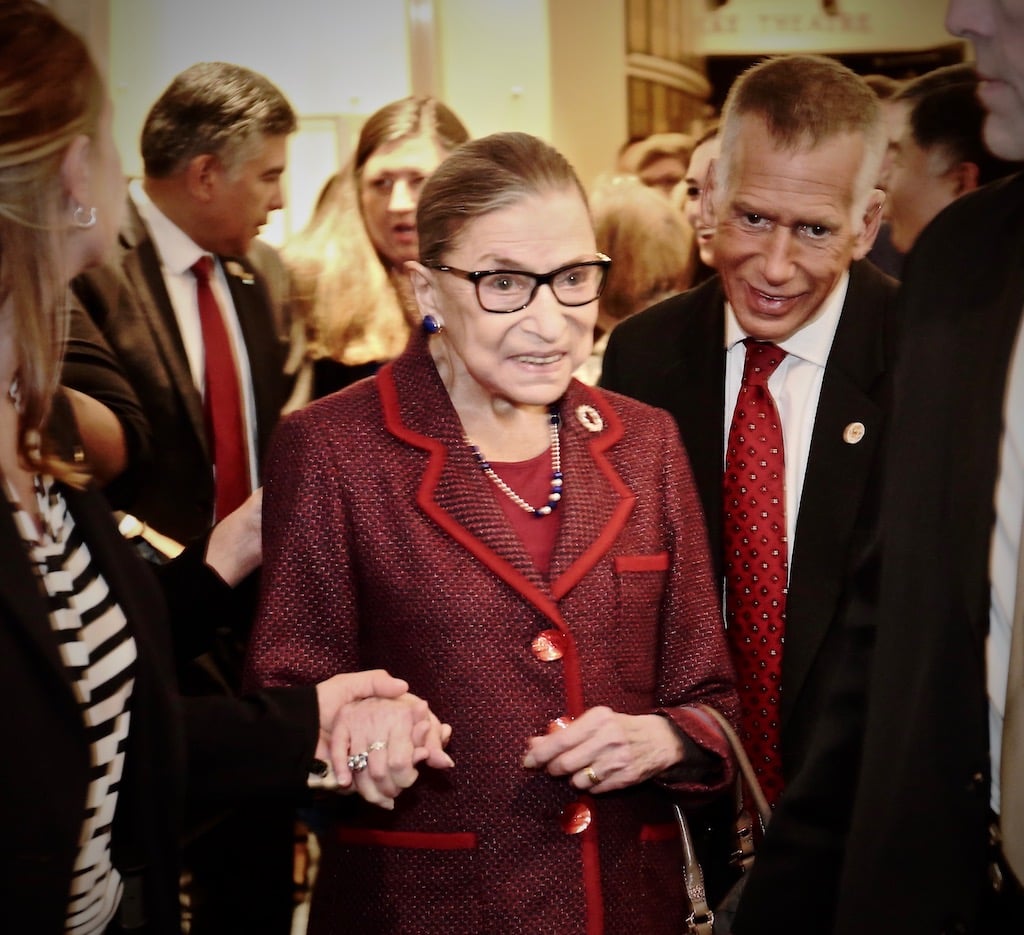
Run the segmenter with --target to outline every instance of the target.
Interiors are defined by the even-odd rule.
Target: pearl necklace
[[[478,446],[472,443],[468,437],[464,436],[464,440],[472,452],[483,473],[491,479],[500,490],[522,509],[536,518],[541,518],[550,515],[561,500],[563,485],[563,475],[561,471],[559,430],[560,426],[560,418],[556,406],[549,408],[549,420],[551,440],[552,464],[551,487],[546,504],[536,509],[520,496],[501,478],[497,474],[482,454]]]

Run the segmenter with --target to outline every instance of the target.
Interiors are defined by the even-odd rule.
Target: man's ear
[[[91,141],[85,134],[76,136],[68,146],[61,163],[60,171],[65,190],[73,205],[88,208],[94,204],[91,188],[91,167],[90,163]]]
[[[405,269],[411,283],[418,307],[422,316],[432,315],[439,324],[443,325],[443,316],[437,294],[435,278],[437,272],[414,260],[405,261]]]
[[[719,160],[715,159],[710,162],[701,194],[700,208],[701,222],[708,227],[716,227],[717,219],[714,201],[716,186],[716,168]]]
[[[979,166],[973,162],[965,161],[959,163],[950,170],[954,183],[954,190],[957,198],[979,187]]]
[[[872,192],[868,199],[865,212],[862,218],[862,228],[854,241],[853,259],[861,259],[866,256],[871,249],[879,232],[883,216],[883,209],[886,195],[884,191],[876,188]]]
[[[190,160],[185,169],[184,176],[187,190],[195,197],[205,202],[212,198],[214,186],[223,173],[223,167],[218,157],[213,154],[200,154]]]

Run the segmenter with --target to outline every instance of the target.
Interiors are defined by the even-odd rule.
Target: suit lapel
[[[850,543],[883,428],[882,385],[886,375],[887,356],[891,356],[888,308],[893,298],[883,280],[863,265],[854,265],[842,314],[825,369],[801,495],[787,604],[787,632],[784,658],[783,729],[832,620],[846,573],[847,548],[840,544]]]
[[[271,303],[264,284],[247,265],[236,259],[221,258],[225,268],[226,277],[246,349],[254,397],[257,425],[257,450],[261,459],[284,400],[283,385],[283,349],[277,339],[271,312]]]
[[[132,287],[131,299],[137,307],[141,320],[140,324],[149,330],[169,378],[169,383],[181,398],[190,423],[207,457],[211,457],[209,450],[201,396],[196,387],[175,315],[164,281],[159,257],[152,241],[146,234],[136,209],[131,205],[129,226],[122,233],[122,243],[128,248],[121,264]]]
[[[717,581],[722,575],[722,534],[721,527],[724,436],[725,327],[724,314],[724,297],[716,277],[704,287],[700,303],[681,312],[678,332],[672,350],[674,363],[666,373],[666,408],[673,414],[679,426],[706,517],[711,554]]]
[[[574,383],[562,403],[562,457],[566,494],[559,508],[562,512],[561,523],[550,570],[551,589],[556,599],[561,599],[580,581],[609,550],[623,529],[634,507],[635,497],[609,459],[607,452],[622,438],[623,428],[617,416],[591,388]]]

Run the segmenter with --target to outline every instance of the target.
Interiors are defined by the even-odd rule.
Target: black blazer
[[[211,527],[214,509],[214,489],[211,454],[205,427],[201,396],[195,387],[174,312],[166,290],[156,249],[133,203],[129,203],[129,217],[120,234],[121,255],[117,261],[86,272],[75,280],[72,287],[85,311],[101,331],[140,400],[152,434],[152,459],[139,474],[125,478],[122,486],[112,485],[108,493],[112,500],[167,535],[184,543],[197,539]],[[227,258],[227,278],[248,353],[255,401],[259,458],[263,453],[287,395],[287,382],[283,372],[285,347],[279,335],[265,281],[244,258]],[[88,393],[89,387],[77,385],[75,371],[65,370],[65,383]]]
[[[980,932],[979,904],[986,885],[990,772],[985,650],[990,608],[989,555],[1007,373],[1024,303],[1024,175],[1016,175],[958,199],[926,228],[908,257],[900,300],[901,334],[890,429],[880,464],[884,482],[877,549],[861,575],[846,622],[851,644],[867,651],[849,652],[825,711],[808,767],[781,802],[747,888],[735,931],[823,933],[832,914],[837,934]],[[777,927],[764,921],[785,918],[798,924]],[[869,653],[871,632],[876,632],[873,658]]]
[[[179,699],[175,692],[174,656],[160,584],[150,569],[116,531],[106,500],[97,491],[62,488],[76,526],[127,618],[137,645],[138,661],[131,707],[130,736],[112,843],[113,859],[124,877],[141,882],[150,933],[178,933],[178,839],[186,793],[185,763],[189,762],[188,795],[203,805],[274,795],[301,794],[316,741],[318,720],[315,687],[266,691],[243,701],[230,698]],[[44,935],[62,932],[89,773],[88,749],[84,726],[50,627],[45,597],[29,563],[9,509],[0,501],[0,682],[0,751],[0,829],[0,914],[6,930]],[[185,619],[180,632],[200,642],[210,623],[201,621],[214,580],[210,571],[201,572],[193,551],[163,572]],[[198,642],[181,645],[181,656],[203,648]]]
[[[861,547],[858,520],[884,420],[886,376],[892,357],[892,306],[897,284],[864,260],[852,265],[849,287],[824,376],[805,475],[790,574],[781,704],[782,756],[786,777],[793,776],[804,758],[811,730],[839,651],[833,623],[851,556]],[[722,578],[722,484],[724,437],[725,324],[724,295],[717,275],[701,285],[623,321],[611,332],[600,385],[668,410],[675,417],[694,472],[706,516],[713,560],[719,583]],[[854,445],[844,440],[844,428],[855,421],[865,425],[864,437]]]

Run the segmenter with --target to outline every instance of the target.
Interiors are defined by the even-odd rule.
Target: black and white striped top
[[[59,490],[50,477],[36,477],[36,499],[43,527],[40,531],[28,512],[15,508],[14,516],[31,560],[48,597],[50,620],[83,717],[91,762],[91,778],[83,808],[83,821],[67,910],[65,932],[83,935],[103,932],[115,914],[121,894],[121,880],[111,861],[111,835],[127,741],[137,648],[120,607],[114,601],[77,530]]]

